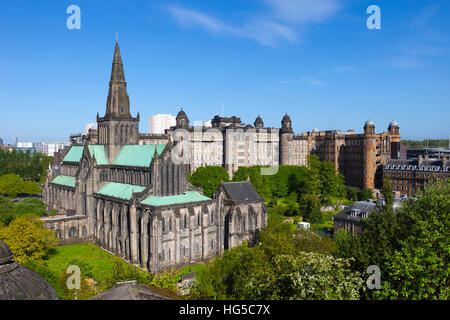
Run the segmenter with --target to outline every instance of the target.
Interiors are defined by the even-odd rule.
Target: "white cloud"
[[[359,69],[355,67],[350,65],[336,65],[331,68],[332,71],[338,73],[344,73],[349,72],[356,71]]]
[[[391,60],[389,64],[394,67],[396,68],[403,69],[410,69],[417,68],[423,66],[423,64],[417,57],[413,56],[401,56],[391,59]]]
[[[320,80],[313,77],[300,77],[299,79],[299,83],[304,84],[311,87],[320,87],[325,85],[325,82]]]
[[[322,22],[328,18],[338,10],[338,0],[265,0],[271,10],[269,12],[258,16],[240,25],[235,25],[227,23],[200,11],[174,6],[170,6],[166,8],[179,24],[188,27],[200,27],[214,34],[230,35],[242,38],[250,39],[264,45],[275,47],[279,46],[280,42],[289,42],[293,43],[298,41],[298,30],[295,30],[293,25],[297,23],[313,23]]]
[[[266,0],[267,4],[271,7],[276,17],[284,21],[295,23],[323,22],[329,18],[339,10],[340,6],[340,2],[337,0]]]
[[[278,42],[282,40],[293,42],[297,41],[297,35],[295,31],[290,28],[271,21],[261,20],[252,21],[245,25],[240,27],[236,27],[225,23],[204,13],[194,10],[177,7],[168,7],[167,9],[178,22],[182,25],[191,27],[196,26],[201,27],[212,33],[228,34],[239,37],[253,40],[261,44],[271,46],[277,46]]]

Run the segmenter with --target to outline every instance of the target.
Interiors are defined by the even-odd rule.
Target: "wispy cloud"
[[[304,84],[311,87],[320,87],[325,85],[325,82],[321,80],[317,79],[313,77],[300,77],[299,79],[299,83]]]
[[[344,73],[356,71],[359,69],[355,67],[350,65],[336,65],[331,68],[331,71],[337,73]]]
[[[417,57],[411,55],[409,56],[400,56],[392,58],[388,63],[392,66],[399,69],[410,69],[417,68],[423,66],[424,63]]]
[[[201,27],[214,34],[225,34],[253,40],[261,44],[276,47],[279,41],[285,40],[283,41],[293,42],[297,41],[297,35],[294,30],[286,26],[274,22],[263,20],[254,20],[242,26],[235,26],[228,24],[199,11],[177,7],[167,7],[168,10],[172,15],[181,25],[193,27]]]
[[[338,11],[340,7],[340,2],[337,0],[266,0],[266,2],[272,9],[275,16],[282,20],[293,23],[313,23],[322,22],[328,19]]]
[[[299,41],[299,35],[298,24],[316,23],[325,21],[339,9],[338,0],[265,0],[269,12],[255,15],[249,21],[245,21],[241,24],[237,25],[223,21],[208,14],[200,11],[176,6],[170,6],[166,8],[179,24],[186,27],[199,27],[213,34],[224,35],[230,35],[255,41],[263,45],[278,47],[280,43],[285,42],[293,43]]]
[[[431,25],[434,16],[439,13],[440,5],[437,4],[424,7],[419,13],[416,18],[412,20],[411,25],[415,31],[415,35],[414,40],[406,41],[396,46],[397,55],[388,61],[388,64],[396,68],[403,69],[411,69],[426,66],[429,57],[441,56],[450,54],[450,49],[447,35],[444,36]]]

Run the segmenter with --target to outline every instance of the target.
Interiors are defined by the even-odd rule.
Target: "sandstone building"
[[[207,259],[219,255],[225,249],[233,247],[245,240],[255,242],[257,231],[265,226],[267,221],[267,210],[264,199],[259,196],[249,182],[223,183],[210,199],[187,181],[190,164],[179,160],[184,158],[183,149],[175,147],[170,139],[166,143],[150,144],[139,143],[144,138],[139,132],[139,112],[135,118],[130,114],[130,104],[119,47],[116,43],[105,114],[102,118],[97,114],[98,130],[98,144],[73,145],[65,155],[60,167],[60,175],[53,177],[50,170],[45,183],[43,195],[49,210],[56,210],[59,214],[44,219],[48,228],[53,229],[60,240],[77,239],[91,239],[100,246],[122,257],[131,263],[155,272],[168,268]],[[184,119],[180,119],[180,125],[185,126]]]
[[[320,159],[333,162],[338,172],[344,175],[346,184],[352,186],[363,189],[368,188],[372,189],[381,187],[382,175],[382,168],[390,158],[397,158],[400,142],[399,126],[394,120],[390,123],[387,132],[375,133],[375,127],[373,121],[367,120],[364,126],[364,133],[356,135],[352,129],[345,132],[336,130],[322,131],[314,131],[305,135],[309,140],[314,151],[318,155]]]
[[[387,161],[383,168],[383,175],[389,176],[392,189],[403,195],[412,196],[419,190],[422,189],[425,183],[433,179],[450,179],[450,162],[448,156],[443,156],[440,158],[430,158],[427,153],[425,156],[419,154],[418,158],[406,159],[391,159]]]

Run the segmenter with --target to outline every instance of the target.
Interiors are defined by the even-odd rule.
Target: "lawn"
[[[92,271],[92,276],[97,283],[105,280],[105,276],[111,273],[114,262],[119,261],[120,263],[127,264],[123,260],[104,251],[93,244],[86,243],[88,244],[78,244],[61,246],[52,248],[45,262],[49,270],[57,274],[61,274],[66,271],[68,266],[72,264],[76,264],[76,261],[81,261],[89,266]]]
[[[64,286],[61,281],[67,269],[71,265],[76,265],[80,267],[82,273],[95,282],[94,290],[83,297],[88,299],[94,295],[100,293],[109,288],[114,267],[118,264],[125,270],[136,270],[137,274],[131,275],[130,280],[136,280],[136,278],[145,279],[143,283],[152,286],[155,290],[173,298],[179,299],[175,292],[176,290],[175,284],[181,279],[181,272],[186,273],[190,272],[181,270],[173,272],[165,272],[148,277],[149,273],[131,266],[120,258],[106,252],[92,243],[66,245],[52,248],[49,253],[46,259],[33,262],[26,265],[37,272],[53,286],[61,299],[72,299],[67,296],[67,291],[61,286]],[[189,266],[194,269],[199,269],[202,267],[196,266]],[[85,273],[87,269],[88,273]]]

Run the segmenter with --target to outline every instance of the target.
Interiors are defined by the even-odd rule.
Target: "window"
[[[198,215],[198,226],[200,226],[201,221],[200,216],[200,212]]]
[[[172,230],[172,217],[169,217],[169,232],[173,231]],[[169,255],[169,261],[170,259],[170,253]]]
[[[72,227],[69,232],[69,237],[72,238],[76,238],[77,236],[77,232],[76,228]]]
[[[162,232],[165,232],[165,220],[163,216],[162,221]]]
[[[187,226],[187,216],[185,213],[184,218],[184,227],[186,230]]]

